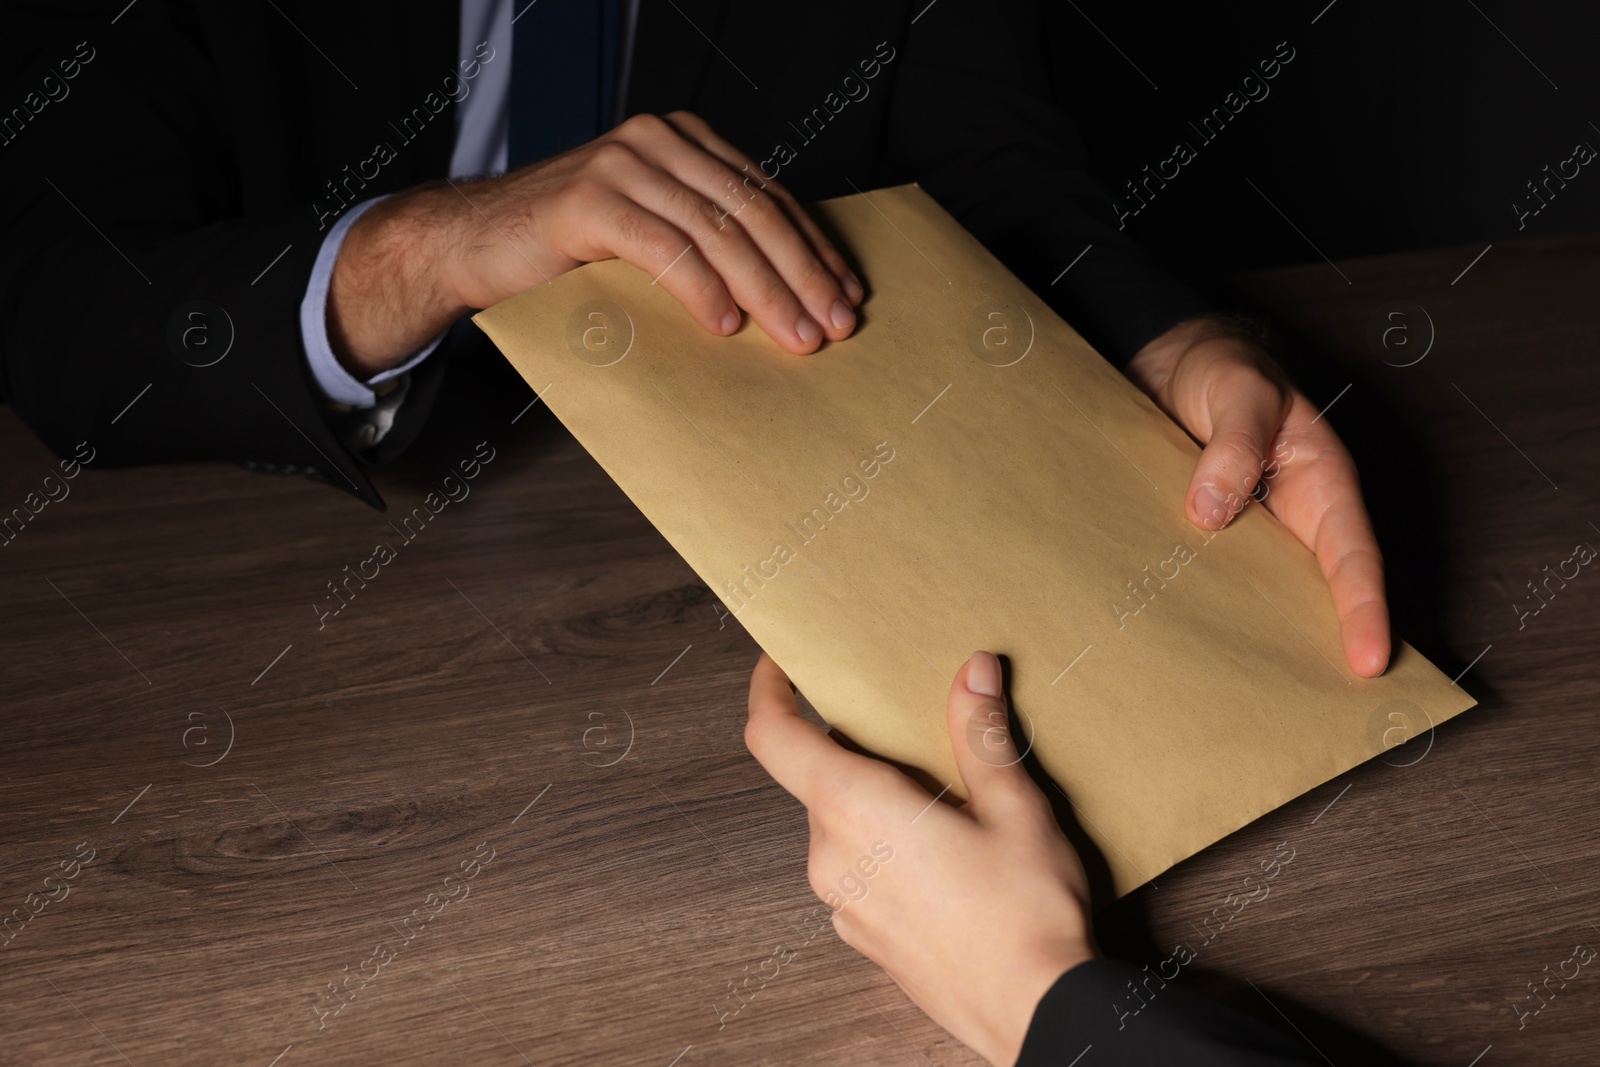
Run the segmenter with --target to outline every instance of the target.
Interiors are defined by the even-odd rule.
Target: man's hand
[[[1065,971],[1096,955],[1087,909],[1087,882],[1079,860],[1054,819],[1050,805],[1023,768],[1011,737],[997,659],[980,651],[956,674],[946,709],[955,760],[971,799],[959,806],[940,802],[891,765],[847,750],[799,715],[790,681],[768,657],[761,657],[751,678],[746,744],[770,774],[808,808],[811,834],[808,873],[812,889],[834,909],[833,926],[843,940],[881,966],[932,1019],[994,1064],[1014,1064],[1040,999]]]
[[[1243,508],[1265,473],[1270,479],[1264,503],[1317,557],[1339,616],[1345,656],[1356,674],[1369,678],[1381,674],[1389,662],[1391,642],[1381,556],[1363,503],[1353,460],[1331,427],[1261,348],[1214,320],[1201,319],[1181,324],[1142,348],[1128,366],[1127,375],[1205,446],[1187,492],[1187,512],[1191,521],[1208,529],[1220,529]]]
[[[328,303],[329,337],[345,368],[363,377],[397,364],[467,311],[492,305],[584,263],[619,257],[647,272],[712,334],[727,335],[739,328],[742,309],[783,348],[801,355],[852,333],[863,285],[792,196],[774,181],[763,179],[758,166],[692,114],[678,111],[665,117],[638,115],[596,140],[504,176],[464,184],[423,187],[379,204],[352,225],[336,264]]]

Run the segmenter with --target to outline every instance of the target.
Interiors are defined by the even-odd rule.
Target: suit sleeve
[[[247,210],[252,176],[242,166],[233,116],[202,30],[156,7],[148,13],[134,11],[114,27],[105,17],[6,13],[11,56],[8,99],[51,84],[61,98],[48,101],[0,151],[0,387],[22,420],[63,457],[85,442],[94,450],[97,467],[216,459],[320,479],[383,507],[313,380],[301,339],[298,310],[323,235],[305,206]],[[391,454],[413,435],[438,385],[443,359],[420,368],[383,451]]]
[[[1205,299],[1154,264],[1116,225],[1109,198],[1087,174],[1085,149],[1068,115],[1052,100],[1047,77],[1044,28],[1037,0],[945,0],[911,25],[895,79],[888,150],[897,168],[907,172],[1109,360],[1120,367],[1143,345],[1182,320],[1216,310]]]
[[[1150,1064],[1182,1064],[1186,1067],[1294,1067],[1321,1062],[1313,1049],[1239,1012],[1119,961],[1098,958],[1071,968],[1048,991],[1036,1009],[1016,1067],[1143,1067]]]

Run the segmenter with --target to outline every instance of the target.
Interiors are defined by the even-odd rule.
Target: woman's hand
[[[1330,425],[1260,347],[1215,320],[1202,319],[1180,324],[1143,348],[1130,363],[1126,374],[1205,446],[1186,495],[1189,520],[1212,531],[1226,525],[1245,505],[1264,475],[1269,479],[1263,502],[1317,557],[1340,620],[1344,653],[1354,672],[1366,678],[1381,675],[1390,660],[1391,640],[1381,555],[1363,503],[1354,462]]]
[[[1014,1064],[1040,999],[1066,970],[1096,955],[1088,914],[1086,878],[1077,857],[1054,819],[1049,802],[1026,774],[1011,735],[997,659],[980,651],[956,673],[946,711],[955,760],[971,799],[959,806],[936,799],[893,766],[846,749],[799,715],[791,682],[769,658],[762,656],[752,675],[745,743],[770,774],[808,808],[811,835],[808,874],[813,890],[834,909],[833,924],[842,939],[879,965],[934,1020],[994,1064]]]

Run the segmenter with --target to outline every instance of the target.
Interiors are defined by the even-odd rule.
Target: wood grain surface
[[[1,1061],[53,1064],[466,1062],[488,1064],[965,1064],[978,1062],[829,930],[807,927],[806,816],[743,749],[745,682],[758,650],[684,564],[505,366],[465,364],[426,438],[399,464],[376,473],[391,510],[381,515],[324,486],[212,464],[83,473],[0,549],[0,772],[0,934]],[[1600,327],[1600,238],[1497,244],[1460,276],[1480,248],[1308,266],[1239,279],[1242,300],[1277,317],[1295,373],[1358,453],[1387,555],[1399,629],[1480,700],[1480,707],[1288,804],[1102,912],[1098,929],[1109,952],[1154,965],[1183,941],[1196,955],[1181,979],[1299,1033],[1340,1067],[1391,1056],[1434,1065],[1589,1062],[1600,1033],[1600,963],[1565,981],[1577,945],[1599,947],[1596,689],[1600,578],[1586,566],[1533,616],[1526,584],[1600,538],[1600,381],[1592,352]],[[57,462],[8,411],[0,413],[0,513],[38,490]],[[475,455],[478,474],[407,540],[395,526]],[[1267,858],[1293,856],[1246,911],[1216,910]],[[327,586],[362,568],[381,542],[394,556],[337,603]]]

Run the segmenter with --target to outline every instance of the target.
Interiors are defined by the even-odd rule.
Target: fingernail
[[[988,697],[999,697],[1001,692],[1001,674],[999,662],[994,655],[986,651],[978,651],[971,656],[966,682],[968,690],[975,694]]]
[[[808,344],[816,340],[820,335],[821,331],[819,325],[808,316],[802,316],[797,322],[795,329],[798,336],[802,343]]]
[[[860,303],[864,296],[864,289],[861,283],[853,274],[848,274],[845,279],[843,285],[846,297],[852,305]]]
[[[723,334],[732,334],[738,327],[741,320],[740,314],[736,311],[730,311],[723,318],[721,322],[721,329]]]
[[[852,327],[855,321],[854,312],[842,301],[835,301],[830,310],[830,318],[833,325],[836,329],[843,330]]]
[[[1225,497],[1212,486],[1207,485],[1200,488],[1195,495],[1195,511],[1200,516],[1202,524],[1209,529],[1220,530],[1231,518]]]

